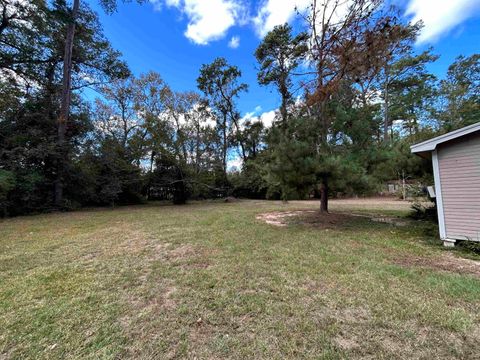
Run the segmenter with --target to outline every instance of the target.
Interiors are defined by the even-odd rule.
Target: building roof
[[[475,132],[480,131],[480,122],[445,134],[411,146],[411,152],[423,156],[427,155],[436,149],[438,145],[447,142],[467,135]]]

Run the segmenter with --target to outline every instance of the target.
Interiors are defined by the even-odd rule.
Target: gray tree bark
[[[57,177],[54,186],[54,202],[56,207],[62,207],[63,199],[63,185],[67,153],[65,141],[67,124],[70,115],[72,71],[72,60],[73,44],[75,32],[75,26],[79,10],[80,0],[74,0],[70,16],[70,21],[67,27],[64,52],[62,87],[60,113],[57,122],[57,137],[59,152],[59,158],[57,164]]]

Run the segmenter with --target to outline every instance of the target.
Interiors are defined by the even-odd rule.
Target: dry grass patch
[[[332,215],[317,215],[318,202],[294,202],[244,201],[232,203],[216,202],[195,203],[187,206],[141,206],[38,216],[0,221],[0,359],[49,359],[53,358],[112,359],[246,359],[298,358],[313,359],[390,359],[473,358],[480,352],[479,331],[480,281],[469,265],[454,273],[445,271],[412,271],[425,259],[444,259],[445,253],[426,236],[420,223],[395,227],[348,213],[396,215],[399,207],[408,208],[409,204],[392,202],[383,213],[377,200],[361,204],[331,201]],[[272,220],[289,226],[266,226],[265,219]],[[408,265],[395,265],[397,259],[410,259]]]
[[[406,256],[393,261],[394,264],[410,268],[423,268],[455,273],[472,275],[480,279],[480,261],[477,261],[469,259],[461,258],[450,253],[439,256],[433,257],[428,257]]]

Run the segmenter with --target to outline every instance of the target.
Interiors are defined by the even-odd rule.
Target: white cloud
[[[159,11],[162,9],[162,0],[149,0],[149,1],[152,5],[154,9],[154,10]]]
[[[272,125],[275,119],[277,112],[276,110],[272,110],[267,112],[265,112],[257,116],[258,111],[256,110],[262,107],[257,106],[253,112],[246,113],[244,117],[241,120],[241,127],[242,129],[246,121],[250,121],[252,123],[258,122],[262,122],[265,127],[266,128],[270,128]]]
[[[209,128],[214,129],[217,125],[216,119],[214,117],[210,116],[206,117],[208,118],[204,118],[202,124],[205,128]]]
[[[248,121],[251,121],[255,119],[256,118],[255,114],[257,113],[254,112],[248,112],[248,114],[247,112],[241,120],[243,124],[244,122]]]
[[[243,165],[243,160],[241,156],[237,156],[233,158],[227,160],[227,169],[229,172],[233,172],[241,170]]]
[[[425,26],[422,31],[418,39],[418,43],[425,43],[437,41],[443,35],[451,30],[469,18],[479,14],[480,8],[480,0],[409,0],[405,15],[413,17],[413,23],[422,20]]]
[[[275,119],[276,115],[276,111],[275,110],[271,110],[273,111],[265,112],[260,115],[260,120],[266,128],[270,128],[272,125]]]
[[[276,26],[292,21],[296,14],[296,8],[301,12],[307,12],[312,0],[263,0],[254,17],[249,17],[247,9],[249,3],[245,0],[149,0],[155,10],[161,10],[163,5],[175,8],[183,13],[188,20],[185,36],[195,43],[201,45],[205,45],[213,41],[223,38],[231,27],[244,25],[248,22],[252,22],[257,34],[262,37]],[[406,2],[406,16],[410,17],[415,22],[422,20],[425,26],[418,40],[419,43],[433,42],[469,18],[480,14],[480,0],[391,0],[395,2]],[[341,19],[350,2],[346,0],[337,9],[334,17]],[[237,36],[233,36],[228,44],[232,48],[238,48],[241,39]]]
[[[281,25],[291,20],[295,15],[295,8],[297,7],[299,11],[305,11],[312,1],[310,0],[266,0],[258,11],[257,15],[253,20],[257,34],[262,37],[263,37],[277,25]]]
[[[240,37],[236,36],[233,36],[229,42],[228,45],[230,48],[235,49],[239,47],[240,45]]]
[[[287,22],[291,23],[297,12],[303,14],[311,12],[312,0],[265,0],[259,10],[256,16],[253,20],[257,34],[262,38],[277,25],[281,25]],[[342,22],[348,13],[350,8],[354,2],[353,0],[333,1],[334,0],[317,2],[316,8],[318,12],[325,11],[325,18],[330,19],[330,24],[334,24]],[[323,17],[318,16],[319,20]]]
[[[185,32],[185,36],[196,44],[205,45],[212,41],[217,40],[224,37],[229,28],[235,25],[244,23],[246,9],[242,4],[241,0],[150,0],[156,10],[160,10],[163,2],[169,7],[174,7],[184,13],[188,19],[188,24]]]

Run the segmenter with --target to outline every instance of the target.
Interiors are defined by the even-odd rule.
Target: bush
[[[9,171],[3,170],[0,169],[0,215],[6,216],[8,203],[7,200],[9,192],[15,187],[15,177],[13,173]]]
[[[466,241],[462,241],[458,243],[458,246],[470,252],[472,252],[478,255],[480,255],[480,243],[478,242]]]
[[[437,210],[436,203],[431,206],[426,207],[422,203],[418,202],[414,202],[412,205],[412,212],[410,215],[410,217],[416,220],[424,220],[433,222],[438,223]]]
[[[235,197],[242,198],[265,199],[267,195],[268,184],[267,183],[262,176],[258,164],[251,161],[248,161],[244,166],[242,172],[234,172],[229,174],[229,181],[232,187],[231,195]]]

